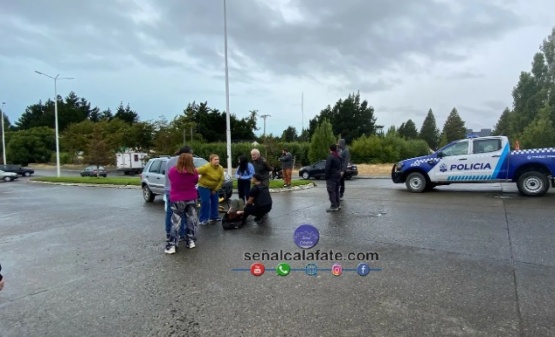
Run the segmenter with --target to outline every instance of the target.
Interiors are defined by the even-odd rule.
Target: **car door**
[[[470,147],[468,138],[450,144],[439,151],[438,152],[438,157],[440,160],[429,173],[430,179],[437,182],[445,182],[458,181],[463,179],[465,172],[465,165],[468,164]]]
[[[314,166],[311,171],[311,175],[317,178],[325,178],[325,168],[326,160],[322,160],[314,164]]]
[[[159,160],[155,160],[150,166],[147,171],[145,175],[145,179],[147,180],[149,187],[153,193],[158,194],[163,194],[165,183],[165,175],[161,172],[165,170],[165,161]],[[164,167],[161,166],[164,164]]]
[[[506,165],[506,160],[507,154],[504,155],[503,150],[504,149],[502,140],[499,136],[495,138],[490,138],[476,139],[472,141],[472,154],[469,159],[470,170],[471,174],[469,180],[475,181],[492,180],[500,179],[501,180],[506,179],[508,172],[508,165]]]

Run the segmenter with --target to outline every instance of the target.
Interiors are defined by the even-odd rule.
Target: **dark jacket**
[[[342,161],[342,171],[345,172],[349,163],[350,163],[350,152],[346,145],[345,139],[340,139],[339,142],[339,146],[340,150],[338,150],[340,157],[341,155]]]
[[[293,157],[291,153],[290,152],[286,152],[286,153],[279,158],[279,159],[282,163],[282,169],[286,169],[293,168]]]
[[[340,179],[342,170],[342,162],[341,158],[337,152],[331,152],[326,161],[325,170],[325,178],[326,180],[331,179]]]
[[[257,173],[261,175],[263,180],[268,179],[273,168],[267,161],[264,157],[260,156],[257,160],[252,160],[251,162],[254,167],[255,173]]]

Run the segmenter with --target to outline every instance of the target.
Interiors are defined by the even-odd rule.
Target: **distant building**
[[[466,133],[467,137],[473,136],[476,137],[482,137],[491,136],[492,134],[492,130],[490,129],[482,129],[479,131],[474,131],[471,129],[466,129]]]

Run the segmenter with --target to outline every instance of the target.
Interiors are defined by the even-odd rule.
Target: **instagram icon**
[[[336,276],[338,276],[342,274],[342,266],[339,264],[334,264],[332,267],[332,274]]]

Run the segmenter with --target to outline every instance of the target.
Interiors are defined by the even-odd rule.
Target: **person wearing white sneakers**
[[[189,153],[182,153],[179,157],[175,166],[170,168],[168,175],[170,182],[170,195],[172,214],[171,218],[172,226],[170,234],[170,239],[166,246],[165,253],[169,254],[173,254],[177,251],[180,235],[180,226],[183,218],[186,218],[187,227],[186,236],[186,246],[189,248],[195,248],[196,234],[198,225],[197,200],[197,192],[196,185],[199,180],[199,174],[194,165],[193,156]]]

